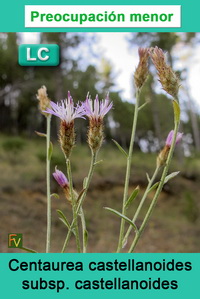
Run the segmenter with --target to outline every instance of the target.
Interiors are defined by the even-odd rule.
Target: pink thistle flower
[[[165,143],[167,145],[165,146],[171,147],[173,139],[174,133],[174,132],[175,131],[171,130],[168,135]],[[176,138],[176,144],[177,144],[181,141],[183,134],[183,133],[178,132]]]
[[[62,101],[59,103],[50,102],[51,108],[45,108],[47,109],[43,112],[54,115],[60,118],[60,119],[68,124],[72,122],[75,118],[84,118],[84,116],[83,116],[85,112],[82,106],[83,105],[78,104],[75,106],[72,98],[69,91],[68,92],[68,98],[64,100],[60,100]]]
[[[109,101],[109,96],[107,95],[106,99],[101,101],[99,99],[97,94],[96,97],[94,101],[91,100],[88,94],[84,103],[83,102],[83,106],[85,110],[85,115],[94,120],[103,119],[106,114],[110,111],[113,106],[113,103]]]
[[[69,187],[69,183],[66,177],[63,172],[59,170],[56,168],[55,167],[55,172],[53,174],[54,179],[56,180],[59,185],[63,188]]]
[[[157,166],[161,167],[162,166],[166,163],[168,156],[172,143],[174,135],[174,131],[172,130],[171,130],[168,135],[166,140],[165,145],[161,152],[159,154],[157,158]],[[175,144],[177,144],[181,141],[183,134],[183,133],[178,132],[176,138]]]
[[[85,114],[89,119],[88,141],[88,143],[93,153],[97,152],[101,146],[103,141],[104,136],[103,131],[103,119],[105,115],[109,112],[113,105],[113,103],[109,101],[108,94],[105,100],[99,101],[98,96],[98,94],[93,102],[87,94],[86,100],[83,104],[84,110],[85,110]]]

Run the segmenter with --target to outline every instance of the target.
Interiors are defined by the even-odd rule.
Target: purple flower
[[[105,100],[99,100],[98,95],[96,95],[96,97],[94,101],[91,100],[88,94],[84,103],[83,104],[83,108],[84,106],[86,116],[87,116],[92,119],[97,120],[100,118],[101,119],[108,113],[113,106],[113,103],[109,101],[109,99],[108,94]]]
[[[56,116],[60,118],[61,120],[67,122],[65,123],[70,123],[76,118],[84,118],[83,116],[85,113],[83,107],[78,104],[75,106],[72,98],[69,91],[68,92],[68,98],[64,100],[60,100],[62,101],[59,103],[50,102],[51,108],[47,108],[44,112],[55,115]]]
[[[171,147],[173,139],[174,133],[174,132],[175,131],[171,130],[167,137],[166,142],[165,141],[166,146]],[[177,144],[181,141],[183,134],[183,133],[178,132],[176,138],[176,144]]]
[[[55,173],[54,171],[53,176],[54,178],[61,187],[64,188],[69,186],[69,183],[66,177],[63,172],[59,170],[56,168],[55,169]]]

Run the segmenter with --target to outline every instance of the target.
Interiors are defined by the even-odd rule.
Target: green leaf
[[[26,251],[30,253],[37,253],[37,251],[30,249],[26,247],[17,247],[20,249]]]
[[[77,199],[77,203],[78,203],[86,189],[84,187],[79,194]]]
[[[36,134],[41,137],[45,137],[46,139],[47,135],[44,133],[40,133],[42,132],[35,131]]]
[[[157,188],[160,182],[156,182],[149,190],[148,193],[149,193],[156,188]]]
[[[150,101],[146,101],[145,103],[141,105],[138,109],[138,111],[142,110],[147,104],[149,104]]]
[[[146,174],[148,182],[150,182],[150,178],[147,172]]]
[[[88,232],[85,228],[83,238],[84,238],[84,242],[85,246],[87,246],[88,238]]]
[[[130,219],[124,215],[117,211],[113,209],[108,207],[105,207],[103,208],[113,213],[121,218],[122,218],[132,226],[133,226],[134,230],[137,231],[138,231],[137,227],[136,226],[131,220],[132,219]]]
[[[94,166],[95,166],[103,162],[103,160],[100,160],[96,162],[95,161]]]
[[[64,226],[68,226],[67,227],[70,231],[70,225],[66,217],[61,210],[57,210],[57,212],[60,217],[58,218],[66,225]]]
[[[85,190],[86,187],[88,178],[86,176],[83,181],[83,187]]]
[[[53,146],[52,142],[49,143],[48,156],[48,160],[52,160],[51,159],[53,151]]]
[[[132,193],[126,202],[125,206],[126,210],[133,201],[134,201],[137,196],[139,192],[139,186],[137,186],[133,191]]]
[[[128,240],[128,238],[125,238],[123,239],[122,248],[125,248],[127,244]]]
[[[59,199],[60,198],[58,194],[57,193],[53,193],[52,192],[51,197],[56,197],[54,198]]]
[[[112,140],[121,152],[122,153],[127,157],[128,157],[128,155],[124,149],[120,146],[118,142],[113,139]]]
[[[176,176],[181,172],[179,171],[175,172],[174,172],[170,174],[165,177],[164,184],[165,184],[170,180]]]
[[[175,123],[179,123],[180,119],[180,108],[179,103],[175,100],[173,100],[173,105],[174,113],[174,117]]]
[[[171,179],[178,175],[180,171],[176,171],[178,172],[174,172],[170,174],[165,177],[164,184],[165,184]],[[155,189],[156,188],[157,188],[160,182],[156,182],[149,190],[148,193]]]

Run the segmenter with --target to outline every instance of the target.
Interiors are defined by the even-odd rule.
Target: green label
[[[9,234],[8,235],[8,248],[22,248],[23,246],[23,235],[19,233],[11,233]]]
[[[60,59],[59,46],[56,44],[23,44],[18,46],[18,63],[22,66],[57,66],[59,63]]]

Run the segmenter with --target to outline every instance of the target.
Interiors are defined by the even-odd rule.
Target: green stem
[[[82,206],[83,202],[85,198],[91,181],[94,170],[95,165],[97,157],[97,151],[96,153],[92,153],[92,157],[90,166],[89,170],[85,187],[85,190],[82,195],[80,199],[79,200],[76,210],[76,215],[80,214],[79,213],[79,211]],[[75,222],[74,219],[73,219],[69,229],[65,240],[63,246],[61,253],[65,253],[64,252],[68,244],[72,231]]]
[[[175,148],[177,133],[178,133],[179,123],[180,122],[179,120],[175,122],[174,133],[172,144],[170,149],[169,154],[167,159],[166,164],[163,171],[161,179],[156,192],[150,206],[144,219],[141,226],[132,243],[129,250],[129,253],[133,252],[142,234],[151,215],[157,203],[158,199],[163,187],[165,179],[166,178],[173,154]]]
[[[128,196],[129,183],[130,179],[131,162],[132,160],[133,147],[135,139],[136,128],[138,116],[139,108],[139,91],[137,91],[136,96],[136,102],[135,106],[133,122],[132,129],[131,138],[130,142],[129,151],[127,159],[127,164],[125,181],[124,190],[123,200],[122,213],[124,216],[126,213],[126,209],[125,207]],[[124,235],[125,224],[125,220],[121,218],[121,222],[119,238],[118,247],[116,252],[120,252],[122,248]]]
[[[50,129],[51,120],[51,116],[47,116],[46,118],[47,122],[46,142],[46,177],[47,195],[47,228],[46,247],[46,253],[48,253],[50,252],[51,240],[51,203],[50,184],[50,163],[51,159],[49,151],[50,149],[50,133],[51,127]]]
[[[87,232],[85,218],[84,213],[82,207],[80,209],[80,215],[82,226],[82,231],[83,247],[83,253],[86,253],[87,251]]]
[[[85,186],[85,190],[80,199],[77,206],[76,212],[78,215],[81,205],[82,207],[83,202],[85,198],[91,181],[94,171],[96,161],[98,152],[93,153],[92,151],[92,157],[90,167],[87,178],[87,181]]]
[[[157,166],[155,170],[151,179],[150,179],[144,194],[136,211],[132,220],[133,223],[135,223],[139,214],[144,203],[149,192],[149,190],[151,187],[159,171],[160,167]],[[133,227],[130,225],[127,231],[123,240],[123,245],[125,244],[131,231]]]
[[[76,200],[74,196],[73,185],[72,175],[71,168],[71,164],[69,159],[67,157],[66,162],[67,166],[67,170],[69,182],[70,194],[72,206],[73,218],[74,225],[75,231],[76,244],[78,253],[82,252],[81,251],[79,235],[78,224],[76,209]]]

